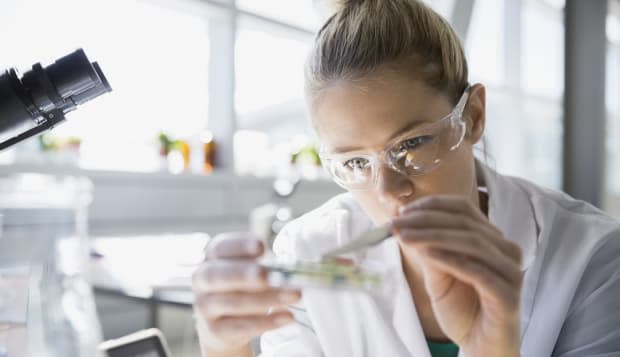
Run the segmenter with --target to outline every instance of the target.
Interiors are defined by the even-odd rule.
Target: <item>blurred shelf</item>
[[[89,227],[91,235],[140,234],[171,232],[206,232],[212,235],[226,231],[248,229],[248,218],[252,209],[277,200],[273,191],[273,178],[260,178],[249,176],[239,176],[225,172],[215,172],[211,175],[185,174],[175,175],[165,172],[146,173],[88,170],[72,167],[29,165],[2,165],[0,169],[0,174],[38,173],[52,175],[70,175],[88,177],[93,183],[93,199],[89,213]],[[316,181],[302,181],[294,194],[285,201],[292,208],[295,215],[300,215],[320,205],[343,190],[331,181],[318,180]]]

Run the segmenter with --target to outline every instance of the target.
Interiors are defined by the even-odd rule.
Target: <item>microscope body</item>
[[[28,138],[41,133],[54,127],[65,119],[65,114],[76,109],[80,105],[105,93],[110,92],[111,88],[99,66],[96,62],[91,63],[81,48],[44,68],[40,63],[33,65],[31,70],[25,73],[21,79],[16,69],[8,69],[0,77],[0,151]]]

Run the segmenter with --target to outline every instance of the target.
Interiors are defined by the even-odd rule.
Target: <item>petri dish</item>
[[[376,264],[365,263],[359,264],[346,264],[336,261],[319,262],[307,261],[282,262],[274,261],[261,263],[268,269],[268,277],[270,285],[274,287],[307,288],[346,289],[358,289],[372,291],[379,289],[386,283],[389,277],[387,267]]]

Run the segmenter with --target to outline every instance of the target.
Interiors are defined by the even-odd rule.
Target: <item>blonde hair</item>
[[[322,90],[337,81],[361,79],[376,72],[380,69],[390,69],[411,74],[455,103],[468,85],[468,69],[464,53],[458,37],[446,20],[419,0],[331,0],[336,11],[326,22],[318,33],[306,69],[306,92],[313,97]]]

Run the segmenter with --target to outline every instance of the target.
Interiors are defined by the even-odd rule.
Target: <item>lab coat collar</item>
[[[486,185],[489,196],[489,220],[503,232],[504,238],[518,244],[522,251],[522,260],[521,269],[524,273],[524,283],[521,293],[521,311],[520,322],[522,339],[530,322],[537,286],[535,282],[539,273],[533,264],[537,255],[540,239],[540,225],[536,218],[536,213],[533,206],[532,197],[519,184],[518,179],[501,175],[482,163],[476,161],[479,182],[479,186]]]
[[[476,159],[476,168],[479,187],[486,187],[489,196],[488,215],[490,222],[500,229],[506,239],[516,243],[521,249],[523,254],[522,265],[522,270],[526,271],[535,259],[538,245],[539,228],[530,197],[513,179],[501,175]]]
[[[386,254],[394,267],[394,284],[396,288],[393,299],[393,304],[394,308],[392,318],[392,323],[402,342],[411,355],[422,357],[432,357],[429,349],[427,343],[411,292],[402,268],[400,250],[396,240],[392,239],[385,243]]]

